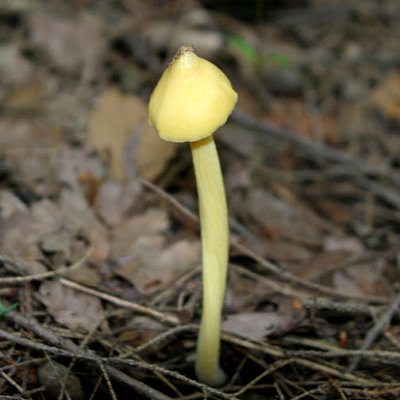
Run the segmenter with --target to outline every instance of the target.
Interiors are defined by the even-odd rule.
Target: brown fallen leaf
[[[62,190],[57,208],[57,213],[62,219],[64,229],[77,235],[83,236],[94,248],[91,258],[98,261],[105,261],[109,256],[110,251],[109,234],[105,226],[100,222],[92,208],[90,208],[84,195],[81,191],[64,189]],[[77,258],[83,254],[79,254]]]
[[[54,203],[48,200],[43,200],[33,204],[31,208],[24,207],[15,209],[13,213],[6,218],[0,220],[0,247],[4,253],[15,261],[20,263],[27,273],[33,274],[45,272],[46,268],[42,264],[36,261],[43,257],[39,247],[40,241],[49,234],[57,231],[60,227],[61,220],[55,207]]]
[[[116,89],[108,89],[100,98],[97,106],[92,113],[89,125],[89,137],[93,146],[110,165],[110,174],[111,178],[122,181],[132,173],[129,169],[133,170],[136,168],[141,176],[151,180],[158,176],[175,153],[177,146],[171,143],[163,141],[159,138],[154,128],[150,127],[147,122],[147,108],[145,104],[138,96],[125,94]],[[137,165],[126,165],[125,159],[134,160]],[[134,151],[133,155],[125,156],[124,151]]]
[[[343,273],[339,271],[335,271],[332,277],[332,282],[334,289],[338,291],[340,293],[347,294],[351,293],[353,295],[361,296],[364,294],[363,292],[357,283],[354,278],[350,277]]]
[[[276,312],[247,312],[249,313],[244,313],[228,315],[222,325],[222,329],[239,335],[256,339],[261,339],[267,336],[288,330],[296,322],[292,316],[286,316]]]
[[[106,47],[106,42],[99,29],[96,19],[92,16],[82,14],[75,18],[70,18],[65,15],[61,16],[45,12],[38,12],[32,14],[29,21],[30,29],[30,38],[33,45],[39,47],[47,53],[53,66],[62,71],[67,72],[72,72],[81,69],[84,80],[89,80],[95,75],[101,63],[101,58]]]
[[[141,215],[132,217],[126,224],[115,229],[112,241],[112,258],[118,262],[117,274],[132,282],[139,291],[144,294],[151,294],[172,282],[186,270],[200,261],[200,243],[196,241],[182,240],[169,245],[165,241],[165,233],[169,226],[167,213],[160,209],[150,209]]]
[[[95,207],[97,212],[108,225],[113,226],[121,225],[126,220],[127,216],[141,193],[141,186],[138,181],[134,181],[124,184],[114,180],[107,180],[99,186],[95,199]]]
[[[266,292],[266,286],[262,282],[258,282],[250,278],[243,275],[234,268],[230,268],[228,272],[228,282],[225,299],[224,303],[227,309],[245,311],[252,311],[255,305],[260,303],[265,300]]]
[[[320,245],[322,237],[322,229],[307,216],[307,214],[276,197],[264,189],[258,188],[249,191],[248,202],[248,210],[255,220],[268,232],[279,237],[288,238],[300,243],[316,245]]]
[[[104,319],[104,311],[102,307],[100,299],[64,286],[59,281],[45,281],[40,286],[40,293],[43,303],[47,306],[47,310],[58,323],[65,325],[71,329],[84,329],[89,332],[93,328]]]
[[[343,251],[354,255],[358,254],[362,254],[365,250],[365,249],[362,243],[358,238],[354,237],[345,237],[325,236],[323,244],[324,250],[328,252],[332,252]]]

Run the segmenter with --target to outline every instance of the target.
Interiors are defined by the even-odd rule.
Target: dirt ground
[[[400,0],[347,0],[261,1],[127,0],[0,0],[0,399],[250,399],[400,399]],[[228,201],[231,232],[230,260],[222,328],[221,364],[229,380],[216,389],[197,382],[193,367],[201,308],[201,260],[196,188],[189,145],[163,142],[147,123],[147,105],[151,91],[180,45],[195,45],[199,55],[215,63],[228,75],[240,99],[228,123],[215,136],[223,170]]]

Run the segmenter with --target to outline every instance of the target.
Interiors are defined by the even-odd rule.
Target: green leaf
[[[240,51],[245,55],[252,61],[255,63],[258,61],[259,57],[257,50],[243,39],[237,36],[228,36],[227,40],[229,44]]]
[[[2,316],[8,312],[18,307],[19,306],[19,302],[17,302],[13,304],[8,307],[4,307],[2,302],[0,298],[0,317]]]
[[[287,67],[289,63],[289,61],[287,57],[281,54],[277,53],[269,53],[265,58],[265,59],[280,65],[283,67]]]

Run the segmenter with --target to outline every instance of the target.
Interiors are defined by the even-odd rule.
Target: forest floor
[[[304,1],[301,8],[269,8],[262,2],[226,2],[170,0],[66,1],[1,0],[0,11],[0,399],[206,399],[400,399],[400,1],[381,1]],[[215,389],[198,382],[192,369],[201,310],[201,261],[196,189],[189,145],[163,142],[147,123],[147,103],[156,82],[180,45],[195,45],[199,55],[217,64],[229,77],[240,98],[230,121],[214,135],[220,154],[228,200],[231,231],[230,261],[222,327],[221,365],[228,375],[227,383]]]

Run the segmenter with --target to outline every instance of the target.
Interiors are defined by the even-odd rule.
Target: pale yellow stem
[[[196,373],[199,380],[209,385],[216,386],[222,384],[225,379],[225,375],[219,365],[221,315],[225,292],[228,256],[229,234],[226,200],[222,174],[216,147],[212,136],[205,139],[190,143],[191,147],[198,191],[201,228],[202,248],[203,306],[201,324],[197,346],[196,365]]]

